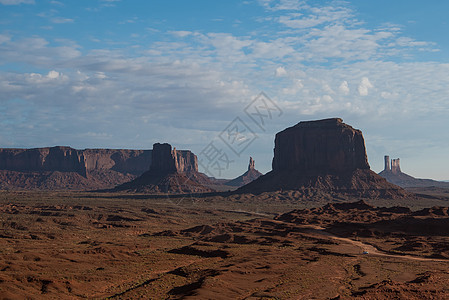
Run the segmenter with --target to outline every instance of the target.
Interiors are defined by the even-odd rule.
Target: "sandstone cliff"
[[[370,169],[367,158],[363,136],[361,131],[343,123],[342,119],[335,118],[315,121],[303,122],[279,132],[276,136],[272,171],[237,190],[240,193],[259,193],[267,191],[290,190],[299,190],[311,195],[317,192],[322,193],[323,191],[333,194],[345,194],[368,197],[402,197],[408,194],[399,187],[389,183]]]
[[[363,136],[361,132],[342,122],[342,119],[335,118],[316,121],[301,122],[276,134],[274,154],[272,169],[275,171],[293,170],[302,172],[318,174],[328,174],[345,172],[357,169],[369,169]]]
[[[113,149],[91,149],[79,150],[68,147],[56,146],[58,147],[27,149],[0,149],[0,170],[6,170],[23,172],[26,171],[43,172],[48,171],[71,172],[76,172],[85,177],[87,177],[91,171],[98,170],[113,170],[121,173],[140,174],[147,170],[151,164],[151,150],[135,150]]]

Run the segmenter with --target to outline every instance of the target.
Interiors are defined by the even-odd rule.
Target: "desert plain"
[[[316,299],[447,299],[449,295],[449,257],[448,210],[449,190],[424,189],[412,199],[325,199],[309,201],[294,191],[254,194],[212,194],[200,196],[151,196],[143,194],[39,191],[1,191],[0,196],[0,294],[2,299]]]

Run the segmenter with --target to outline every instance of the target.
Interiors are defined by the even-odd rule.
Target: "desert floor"
[[[423,236],[402,234],[355,236],[350,232],[353,228],[330,230],[324,226],[295,224],[273,219],[278,215],[292,210],[325,205],[329,199],[318,201],[297,200],[294,193],[279,193],[275,195],[249,195],[226,197],[177,197],[75,192],[4,192],[0,193],[0,299],[7,299],[208,299],[396,299],[449,298],[449,258],[444,251],[449,248],[448,232]],[[440,191],[425,191],[412,203],[402,200],[372,200],[372,204],[385,206],[408,205],[415,210],[433,206],[449,206],[449,193]],[[441,255],[434,255],[439,250],[443,251]]]

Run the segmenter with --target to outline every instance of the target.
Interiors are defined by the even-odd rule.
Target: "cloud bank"
[[[280,0],[260,0],[263,13],[258,20],[260,28],[244,33],[197,30],[184,27],[133,32],[134,37],[149,35],[157,37],[140,42],[138,37],[116,45],[120,41],[96,42],[88,47],[78,40],[60,39],[36,35],[17,34],[11,31],[0,32],[0,123],[2,127],[0,141],[3,146],[24,147],[63,145],[82,147],[150,148],[153,142],[167,141],[199,151],[237,116],[241,115],[245,106],[262,90],[274,99],[285,113],[248,151],[272,150],[272,134],[301,120],[338,116],[367,130],[367,143],[382,145],[372,147],[374,156],[382,156],[386,150],[412,156],[413,148],[401,149],[400,144],[391,143],[391,132],[381,126],[396,127],[401,145],[414,144],[414,134],[406,132],[413,120],[433,119],[420,125],[432,133],[423,135],[421,142],[428,143],[437,137],[449,139],[447,133],[431,129],[447,125],[449,85],[449,64],[409,59],[418,53],[438,51],[436,44],[405,36],[397,26],[368,27],[357,18],[357,14],[345,2],[331,1],[319,6],[312,1]],[[49,18],[55,26],[74,23],[74,18]],[[0,4],[11,5],[33,2],[4,0]],[[445,147],[447,143],[442,142],[434,147]],[[269,170],[268,162],[261,170]]]

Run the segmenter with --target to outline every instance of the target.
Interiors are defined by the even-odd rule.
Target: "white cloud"
[[[278,77],[282,77],[287,75],[287,70],[286,72],[285,68],[280,66],[281,67],[276,68],[275,72],[275,76]]]
[[[168,32],[175,36],[182,38],[193,34],[191,31],[172,31]]]
[[[347,81],[343,81],[340,85],[339,88],[340,92],[344,94],[344,95],[348,95],[350,91],[349,86]]]
[[[360,96],[367,96],[370,88],[373,88],[373,86],[367,77],[363,77],[358,87],[358,92]]]
[[[57,81],[59,82],[58,84],[69,79],[68,76],[65,75],[54,70],[52,70],[47,73],[49,74],[43,75],[38,73],[34,73],[26,74],[24,78],[26,79],[29,84],[44,84],[53,83]]]
[[[73,23],[74,21],[75,20],[68,18],[56,17],[51,19],[51,22],[56,24]]]
[[[36,2],[33,0],[0,0],[0,4],[7,5],[11,5],[28,4],[33,4]]]
[[[291,87],[282,89],[282,93],[286,95],[296,95],[302,88],[303,90],[304,85],[302,81],[303,80],[295,79]]]
[[[10,37],[6,35],[0,34],[0,44],[2,44],[10,41],[11,39]]]
[[[279,23],[291,28],[300,29],[305,29],[315,27],[319,25],[330,24],[342,24],[346,22],[351,18],[353,14],[351,10],[343,6],[335,6],[313,7],[296,4],[292,6],[294,6],[298,8],[302,6],[305,8],[300,10],[301,12],[290,13],[279,17]]]
[[[63,44],[59,46],[50,46],[49,41],[41,37],[33,37],[16,40],[11,39],[3,43],[3,47],[0,47],[0,63],[18,62],[49,67],[61,61],[73,59],[80,56],[81,52],[77,48],[79,47],[72,43]]]
[[[291,10],[298,10],[304,7],[307,7],[306,2],[307,1],[299,0],[278,0],[280,1],[272,0],[259,0],[259,3],[266,8],[272,11]]]
[[[56,79],[60,77],[62,75],[58,72],[53,70],[49,72],[47,76],[48,78],[52,79]]]

